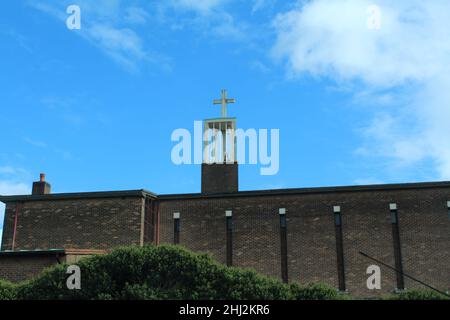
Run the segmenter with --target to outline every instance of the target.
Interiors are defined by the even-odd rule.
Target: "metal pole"
[[[402,271],[398,270],[395,268],[377,259],[372,257],[365,253],[361,251],[359,251],[359,254],[380,264],[398,273],[401,273],[403,276],[408,278],[425,286],[441,294],[446,296],[450,296],[450,295],[425,283],[422,281],[407,274]]]

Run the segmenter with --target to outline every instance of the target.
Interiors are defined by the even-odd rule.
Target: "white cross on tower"
[[[227,104],[230,103],[235,103],[235,99],[227,99],[227,92],[224,88],[221,92],[221,99],[217,99],[213,100],[213,104],[220,104],[222,105],[221,114],[222,118],[226,118],[227,116]]]

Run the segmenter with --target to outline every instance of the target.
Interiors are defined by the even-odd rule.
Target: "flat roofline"
[[[214,118],[204,119],[203,122],[221,122],[232,121],[238,119],[235,117],[228,117],[224,118]]]
[[[418,189],[428,189],[433,188],[450,187],[450,181],[438,181],[436,182],[426,182],[412,183],[390,184],[360,185],[346,186],[317,187],[303,188],[274,189],[262,190],[240,191],[232,193],[205,194],[199,193],[177,194],[164,194],[158,195],[152,192],[142,189],[138,190],[118,191],[91,192],[73,193],[59,193],[44,195],[24,195],[0,196],[0,201],[5,203],[9,202],[24,201],[56,200],[75,199],[100,198],[135,197],[151,197],[155,199],[168,200],[176,200],[200,198],[215,198],[238,197],[267,196],[283,195],[304,194],[336,193],[355,192],[382,191]]]
[[[179,194],[172,194],[158,195],[158,199],[165,200],[176,200],[202,198],[213,198],[236,197],[268,196],[284,195],[305,194],[335,193],[356,192],[383,191],[417,189],[425,189],[445,187],[450,187],[450,181],[441,181],[437,182],[426,182],[412,183],[390,184],[363,185],[343,186],[320,187],[304,188],[273,189],[261,190],[242,191],[231,193],[203,194],[201,193]]]
[[[52,255],[56,254],[61,255],[88,255],[105,254],[109,252],[108,250],[98,249],[77,249],[68,248],[64,249],[47,249],[25,250],[8,250],[0,251],[0,257],[5,256],[25,256],[46,255]]]
[[[25,256],[46,255],[53,255],[57,254],[60,255],[64,255],[66,250],[62,249],[49,249],[41,250],[37,249],[39,250],[8,250],[0,251],[0,257],[5,256]]]
[[[138,190],[111,191],[89,192],[67,193],[55,193],[43,195],[22,195],[0,196],[0,201],[5,203],[9,202],[24,201],[32,201],[55,200],[78,199],[101,198],[109,198],[132,197],[151,197],[156,198],[157,196],[155,193],[142,189]]]

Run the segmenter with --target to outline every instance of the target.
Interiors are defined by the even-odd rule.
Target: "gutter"
[[[450,188],[450,181],[439,181],[437,182],[427,182],[411,183],[389,184],[345,186],[319,187],[279,189],[241,191],[230,193],[204,194],[200,193],[176,194],[165,194],[159,195],[143,189],[138,190],[95,192],[69,193],[61,193],[41,195],[27,195],[5,196],[0,195],[0,201],[5,203],[9,202],[24,201],[64,200],[71,199],[108,198],[141,197],[149,197],[153,199],[164,200],[164,201],[173,200],[219,198],[247,197],[262,196],[277,196],[288,195],[311,194],[336,193],[383,191],[419,189]]]
[[[266,196],[281,196],[290,195],[313,194],[340,193],[359,192],[386,191],[384,192],[399,190],[422,189],[445,188],[450,188],[450,181],[443,181],[439,182],[429,182],[413,183],[391,184],[367,185],[348,186],[328,187],[299,188],[281,189],[263,190],[241,191],[230,193],[204,194],[200,193],[180,194],[174,194],[158,195],[158,199],[163,201],[176,200],[196,199],[219,198],[247,197]]]
[[[150,197],[155,198],[158,196],[152,192],[145,190],[142,189],[138,190],[116,191],[89,192],[71,193],[56,193],[41,195],[22,195],[4,196],[0,195],[0,201],[5,203],[9,202],[22,201],[36,201],[59,200],[73,199],[106,198],[113,198],[136,197]]]

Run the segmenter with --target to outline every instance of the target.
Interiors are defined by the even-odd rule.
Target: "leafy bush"
[[[340,300],[347,299],[347,296],[340,295],[336,289],[327,285],[321,284],[309,284],[305,286],[302,286],[296,283],[292,283],[290,286],[291,293],[294,299],[299,300]]]
[[[66,270],[68,265],[58,265],[45,270],[38,278],[18,285],[16,294],[19,299],[189,299],[215,300],[226,299],[236,300],[257,299],[340,299],[335,289],[324,285],[316,285],[302,286],[295,284],[287,285],[275,279],[263,276],[254,271],[225,266],[216,262],[208,256],[203,254],[196,254],[180,247],[163,245],[157,247],[153,246],[120,248],[107,255],[95,256],[81,260],[78,264],[81,270],[81,290],[68,290],[66,284],[67,277]]]
[[[6,281],[0,280],[0,300],[14,300],[16,297],[16,287],[15,285],[11,283]]]
[[[450,298],[439,293],[435,291],[426,289],[409,289],[396,294],[387,296],[385,299],[390,300],[446,300],[450,299]]]
[[[224,299],[235,300],[252,300],[256,299],[267,300],[293,299],[298,300],[326,300],[351,299],[350,296],[339,294],[335,288],[322,284],[301,285],[297,283],[284,284],[278,280],[261,275],[252,270],[224,266],[216,262],[207,255],[194,253],[177,246],[162,245],[164,246],[126,247],[118,249],[109,254],[82,259],[78,264],[81,271],[81,290],[67,290],[67,265],[56,265],[45,270],[35,279],[17,284],[0,280],[0,300],[21,299],[63,299],[138,300],[159,299],[220,300]],[[413,289],[383,298],[391,300],[435,300],[448,298],[433,291]]]

